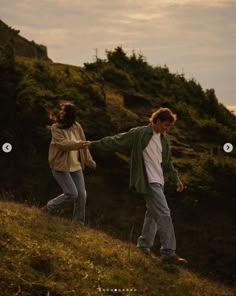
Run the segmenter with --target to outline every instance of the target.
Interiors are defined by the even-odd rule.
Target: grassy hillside
[[[185,191],[177,195],[174,187],[167,184],[165,188],[176,227],[178,243],[178,250],[194,264],[193,268],[214,278],[231,283],[235,280],[235,237],[231,235],[235,232],[236,186],[232,186],[236,178],[236,150],[226,155],[222,148],[225,142],[231,142],[236,146],[236,117],[219,102],[213,89],[203,90],[200,84],[193,79],[187,80],[183,75],[170,73],[168,67],[150,66],[142,55],[133,54],[129,57],[120,47],[108,52],[105,60],[99,59],[82,67],[60,64],[45,60],[15,56],[14,48],[9,44],[0,50],[0,98],[1,102],[0,117],[2,132],[0,139],[2,143],[9,142],[13,144],[13,150],[10,154],[1,153],[0,165],[5,169],[0,171],[0,182],[1,190],[6,193],[8,199],[26,202],[33,205],[43,205],[49,199],[60,193],[59,187],[54,181],[48,166],[48,148],[51,135],[47,125],[51,124],[47,114],[47,110],[58,112],[58,102],[61,98],[73,101],[77,109],[77,119],[81,124],[89,140],[95,140],[105,136],[125,131],[134,126],[148,124],[149,115],[159,107],[170,107],[179,118],[169,133],[173,147],[172,151],[175,164],[185,185]],[[138,226],[133,239],[138,237],[142,223],[145,207],[143,198],[133,198],[128,192],[128,155],[91,151],[98,165],[96,171],[85,170],[86,184],[88,195],[88,215],[90,224],[127,241],[126,229],[130,229],[131,218]]]
[[[20,295],[24,296],[29,295],[33,296],[40,295],[74,295],[78,296],[89,295],[110,295],[181,296],[185,295],[200,296],[233,296],[236,292],[225,287],[200,277],[180,267],[161,264],[159,260],[155,260],[145,256],[138,251],[134,245],[113,239],[107,235],[89,228],[81,228],[62,218],[49,216],[36,208],[30,208],[23,205],[0,201],[0,219],[1,223],[0,234],[0,255],[1,259],[0,272],[0,283],[1,295]]]

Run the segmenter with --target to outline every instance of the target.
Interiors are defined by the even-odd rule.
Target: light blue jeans
[[[145,217],[141,236],[138,238],[137,247],[145,249],[149,249],[153,246],[156,234],[158,232],[161,244],[160,252],[161,256],[170,256],[175,255],[176,245],[175,233],[173,227],[172,220],[170,212],[165,195],[164,194],[162,185],[158,183],[150,183],[149,186],[149,192],[145,196],[146,205],[147,209],[145,215]]]
[[[52,173],[57,182],[60,186],[64,193],[51,200],[47,204],[47,208],[49,212],[54,212],[62,209],[66,202],[74,202],[73,217],[72,221],[79,224],[84,225],[85,223],[85,209],[87,196],[83,174],[82,169],[74,172],[64,172],[52,170]]]

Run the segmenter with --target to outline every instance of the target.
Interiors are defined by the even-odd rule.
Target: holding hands
[[[90,148],[91,142],[89,141],[85,141],[82,146],[84,147],[82,148]]]

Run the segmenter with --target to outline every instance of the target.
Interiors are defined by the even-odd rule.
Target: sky
[[[134,51],[143,55],[149,64],[156,66],[167,66],[172,73],[184,74],[187,79],[193,78],[200,83],[204,90],[214,88],[219,101],[236,112],[236,0],[36,0],[1,0],[0,18],[8,25],[20,31],[20,35],[39,44],[47,46],[49,57],[55,62],[80,66],[87,62],[94,62],[96,53],[99,58],[105,58],[105,51],[121,46],[128,55]]]

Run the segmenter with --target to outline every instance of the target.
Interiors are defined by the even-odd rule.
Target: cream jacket
[[[71,158],[70,151],[78,150],[79,163],[80,163],[83,170],[87,166],[92,168],[96,168],[96,164],[93,160],[88,148],[82,148],[82,144],[86,139],[83,130],[81,126],[77,121],[73,126],[67,129],[59,129],[57,122],[51,126],[52,139],[49,148],[49,154],[48,159],[50,168],[57,171],[70,171],[74,169],[71,166]],[[70,135],[72,131],[76,140],[71,140]]]

